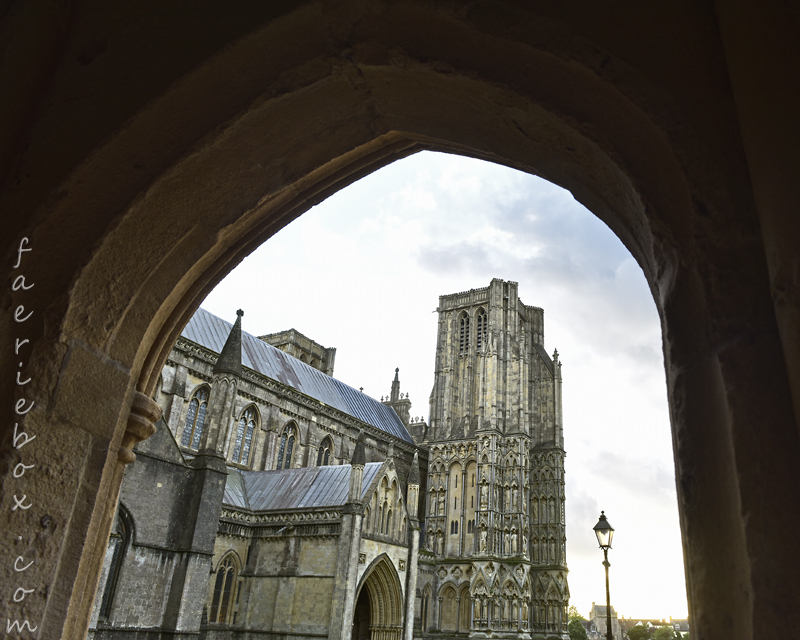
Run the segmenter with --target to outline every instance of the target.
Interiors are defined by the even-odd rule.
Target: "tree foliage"
[[[569,621],[568,625],[568,629],[570,640],[588,640],[587,634],[585,628],[581,622],[581,618],[574,618]]]
[[[647,628],[641,625],[637,625],[628,630],[627,635],[630,640],[649,640],[650,636]]]
[[[570,604],[568,611],[568,617],[569,621],[576,620],[586,620],[579,612],[576,606]]]
[[[674,629],[670,626],[663,626],[658,628],[653,632],[652,636],[653,640],[675,640],[676,636]]]

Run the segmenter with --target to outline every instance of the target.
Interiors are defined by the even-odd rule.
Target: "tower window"
[[[469,349],[469,324],[470,320],[465,311],[460,318],[460,328],[459,351],[461,353],[466,353]]]
[[[484,309],[480,309],[477,315],[476,348],[478,351],[482,351],[486,342],[487,326],[488,325],[486,312]]]
[[[200,441],[202,436],[205,418],[207,413],[209,392],[207,387],[201,387],[195,394],[190,402],[182,437],[181,446],[195,450],[199,448]]]

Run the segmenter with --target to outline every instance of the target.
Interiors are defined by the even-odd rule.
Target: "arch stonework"
[[[219,3],[195,2],[190,18],[160,6],[81,13],[82,3],[12,6],[0,27],[7,54],[0,63],[1,92],[13,97],[0,118],[0,210],[8,211],[0,244],[10,275],[0,315],[4,336],[30,340],[16,351],[10,337],[1,351],[3,426],[2,557],[36,556],[24,580],[39,589],[20,606],[4,599],[2,615],[30,619],[38,637],[83,638],[86,631],[123,472],[135,443],[149,436],[159,413],[151,397],[170,346],[206,294],[255,247],[326,196],[393,160],[427,149],[461,153],[535,173],[568,189],[618,234],[644,271],[661,317],[690,608],[695,637],[778,638],[780,625],[765,628],[757,620],[787,620],[800,598],[792,570],[800,561],[793,534],[799,525],[800,297],[798,254],[800,196],[791,179],[800,172],[798,131],[800,56],[785,55],[800,39],[781,2],[717,4],[698,11],[693,3],[647,6],[627,1],[575,11],[553,1],[526,10],[510,2],[476,3],[467,9],[419,3],[249,3],[221,21]],[[38,439],[13,449],[14,422]],[[23,419],[11,413],[18,397],[35,403]],[[34,289],[11,291],[10,283],[21,273]],[[3,584],[18,584],[8,561],[0,569]],[[19,459],[36,467],[20,479],[12,474]],[[29,386],[12,385],[21,357]],[[21,494],[34,504],[28,511],[10,510]],[[34,314],[24,323],[12,319],[19,304]],[[34,542],[16,543],[17,532],[38,532]],[[24,236],[32,252],[18,254]]]
[[[369,596],[371,618],[370,619],[370,640],[400,640],[403,628],[403,597],[402,588],[397,573],[388,556],[384,554],[373,561],[363,575],[356,593],[356,601],[365,588]]]

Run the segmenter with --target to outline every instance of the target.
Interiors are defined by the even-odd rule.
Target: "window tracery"
[[[325,466],[331,464],[333,461],[333,443],[331,437],[327,436],[322,442],[318,450],[317,462],[317,466]]]
[[[476,333],[476,351],[482,351],[485,347],[488,328],[488,317],[486,311],[482,308],[477,312]]]
[[[254,407],[249,407],[242,415],[239,421],[237,431],[232,457],[233,462],[245,465],[249,463],[249,458],[255,426],[256,415],[256,411]]]
[[[198,450],[203,430],[208,407],[208,402],[209,392],[208,387],[204,386],[195,392],[194,397],[190,400],[180,446],[194,450]]]
[[[235,623],[236,613],[235,609],[238,602],[240,583],[237,579],[238,569],[233,554],[229,553],[220,563],[217,569],[211,605],[209,609],[209,623]]]
[[[297,435],[297,430],[295,424],[290,424],[284,431],[281,438],[278,455],[278,460],[276,468],[278,470],[291,468],[293,450]]]
[[[469,331],[470,319],[467,313],[463,312],[460,318],[459,348],[459,353],[466,353],[469,349],[470,336]]]

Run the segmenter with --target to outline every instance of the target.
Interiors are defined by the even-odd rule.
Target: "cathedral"
[[[155,434],[135,447],[136,461],[126,469],[88,634],[95,640],[193,637],[228,639],[271,638],[381,640],[448,637],[566,639],[568,598],[564,504],[564,458],[560,362],[545,351],[543,310],[520,302],[517,283],[494,279],[488,287],[440,297],[436,355],[428,421],[410,416],[411,400],[401,392],[398,369],[388,396],[379,401],[333,378],[336,352],[293,330],[259,336],[244,332],[242,310],[232,325],[200,308],[187,325],[167,358],[154,399],[164,411]]]

